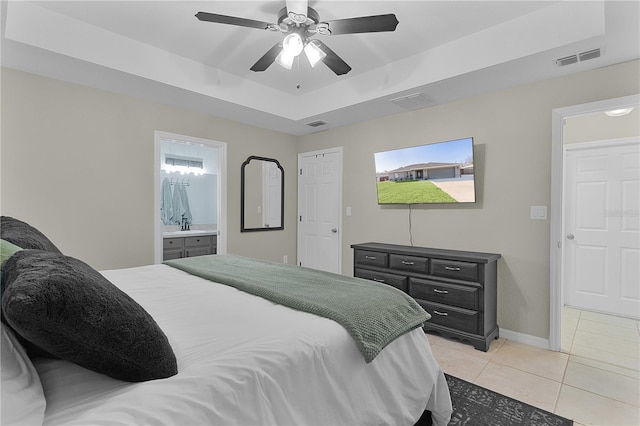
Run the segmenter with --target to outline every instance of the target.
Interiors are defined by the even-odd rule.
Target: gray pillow
[[[23,249],[35,249],[48,251],[57,253],[61,253],[59,249],[41,232],[37,229],[26,223],[17,219],[7,216],[0,216],[0,238],[13,244],[18,246]]]
[[[23,250],[17,252],[6,261],[3,270],[2,313],[4,322],[11,326],[21,337],[44,352],[114,378],[132,382],[137,382],[169,377],[177,373],[176,358],[167,338],[153,318],[133,299],[84,262],[61,254],[38,250]]]

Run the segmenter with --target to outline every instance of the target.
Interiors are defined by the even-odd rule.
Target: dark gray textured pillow
[[[177,373],[177,364],[175,356],[166,336],[151,316],[134,300],[85,263],[61,254],[38,250],[22,250],[15,254],[5,263],[3,273],[2,313],[5,321],[25,340],[52,355],[114,378],[132,382],[136,382],[169,377]]]
[[[35,249],[53,252],[57,253],[61,253],[59,249],[41,232],[37,229],[26,223],[14,218],[7,216],[0,216],[0,238],[12,243],[24,249]]]

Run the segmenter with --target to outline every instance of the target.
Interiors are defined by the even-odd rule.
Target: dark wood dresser
[[[435,332],[445,337],[454,338],[470,343],[478,350],[487,351],[492,340],[499,337],[499,328],[497,324],[497,262],[501,255],[497,254],[418,247],[378,243],[353,244],[354,254],[354,276],[384,283],[391,285],[409,294],[431,315],[431,319],[425,323],[424,330]]]

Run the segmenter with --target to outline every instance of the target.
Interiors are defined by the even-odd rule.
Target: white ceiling
[[[285,1],[20,1],[2,2],[2,62],[4,66],[165,103],[296,135],[300,135],[404,111],[388,100],[415,93],[426,94],[426,102],[416,107],[423,107],[527,83],[640,58],[640,1],[352,1],[310,0],[309,5],[318,11],[321,21],[394,12],[399,22],[396,32],[318,36],[353,68],[349,74],[337,76],[321,63],[312,69],[302,56],[290,72],[274,63],[263,73],[248,70],[268,50],[283,37],[281,33],[200,21],[193,17],[198,10],[274,23]],[[554,59],[598,48],[602,57],[557,68]],[[305,124],[319,119],[328,123],[315,129]]]

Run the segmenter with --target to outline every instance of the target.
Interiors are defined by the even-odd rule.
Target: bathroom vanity
[[[190,231],[183,231],[167,232],[163,234],[163,261],[167,260],[206,255],[217,254],[217,232],[213,231],[200,231],[192,230]]]

